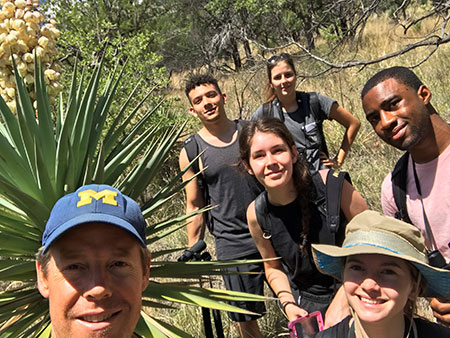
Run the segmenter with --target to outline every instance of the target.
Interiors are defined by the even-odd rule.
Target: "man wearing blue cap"
[[[113,187],[106,185],[86,185],[58,200],[52,210],[44,231],[41,247],[38,252],[36,265],[39,290],[42,296],[49,299],[50,316],[52,324],[51,338],[91,337],[116,338],[131,338],[139,318],[142,302],[142,292],[148,285],[150,262],[150,256],[146,246],[145,228],[146,224],[139,206],[136,202]]]

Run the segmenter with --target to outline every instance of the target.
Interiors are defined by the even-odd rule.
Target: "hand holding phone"
[[[290,338],[310,338],[314,336],[318,332],[323,330],[324,326],[323,319],[320,311],[315,311],[310,313],[306,316],[300,317],[293,321],[289,322],[288,326]]]

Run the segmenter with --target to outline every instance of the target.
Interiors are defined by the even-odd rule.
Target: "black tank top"
[[[334,290],[334,281],[332,277],[321,274],[317,269],[314,263],[310,243],[319,243],[319,233],[323,225],[320,213],[315,205],[311,203],[309,207],[311,215],[310,228],[308,237],[309,243],[307,247],[308,255],[302,255],[299,245],[302,241],[300,236],[302,229],[302,216],[298,199],[284,206],[275,206],[267,202],[268,212],[268,222],[271,222],[271,239],[273,247],[277,255],[281,257],[289,275],[290,280],[298,290],[308,292],[317,295],[331,294]]]

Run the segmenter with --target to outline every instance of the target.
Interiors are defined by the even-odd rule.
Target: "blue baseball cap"
[[[54,241],[70,229],[82,224],[97,222],[104,223],[116,226],[129,232],[138,240],[142,247],[146,247],[146,238],[145,234],[146,224],[143,215],[139,206],[134,200],[123,194],[118,190],[108,185],[101,185],[93,184],[80,187],[75,192],[65,195],[56,202],[51,212],[44,231],[42,241],[45,253]]]

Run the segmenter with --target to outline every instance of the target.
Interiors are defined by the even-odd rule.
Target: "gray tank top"
[[[197,134],[194,134],[201,152],[206,149],[201,156],[201,161],[205,169],[203,173],[204,181],[207,185],[210,199],[209,203],[216,207],[210,210],[211,221],[209,227],[211,232],[215,238],[217,258],[221,260],[241,258],[257,252],[257,249],[249,232],[246,217],[246,211],[248,206],[256,197],[250,188],[250,184],[247,180],[251,179],[250,175],[240,172],[237,167],[239,150],[238,140],[224,147],[217,147],[206,142]]]

